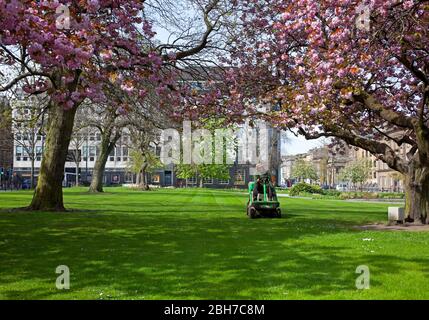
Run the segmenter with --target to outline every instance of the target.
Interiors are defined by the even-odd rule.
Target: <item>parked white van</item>
[[[337,191],[348,191],[348,185],[343,183],[341,183],[337,185],[336,188]]]

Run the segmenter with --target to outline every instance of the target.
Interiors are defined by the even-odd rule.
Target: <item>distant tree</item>
[[[231,165],[227,164],[227,159],[228,155],[232,155],[236,151],[237,143],[235,136],[226,136],[222,146],[216,145],[215,133],[215,129],[220,128],[225,126],[225,119],[221,117],[217,119],[203,119],[201,124],[202,128],[207,129],[212,135],[211,162],[209,163],[193,164],[180,164],[176,166],[176,176],[181,179],[186,179],[186,187],[187,185],[187,180],[194,177],[199,179],[199,186],[203,188],[205,179],[211,179],[226,180],[230,178],[230,170]],[[205,150],[202,143],[199,145],[201,149],[199,153],[203,158]],[[222,163],[217,163],[216,161],[222,154]]]
[[[230,166],[223,164],[202,164],[197,167],[198,174],[200,179],[200,187],[203,187],[204,181],[204,179],[209,179],[228,180],[230,177],[230,172],[229,170]]]
[[[297,159],[292,168],[292,175],[291,173],[292,178],[298,179],[299,181],[307,179],[313,180],[317,180],[318,179],[318,175],[317,174],[316,169],[312,163],[303,159]]]
[[[361,190],[363,184],[369,177],[371,173],[371,169],[370,162],[366,160],[358,160],[351,163],[344,168],[342,170],[339,175],[340,180],[347,181],[351,183],[355,186],[360,183]]]
[[[45,110],[42,97],[34,97],[25,101],[19,100],[18,99],[13,101],[13,108],[9,110],[9,114],[6,116],[11,118],[13,137],[16,146],[20,147],[22,151],[21,156],[28,159],[30,162],[30,188],[33,189],[35,180],[35,160],[42,157],[42,147],[39,142],[41,141],[44,135],[44,114]]]
[[[88,136],[95,133],[96,129],[95,127],[91,126],[93,119],[93,113],[89,112],[88,108],[83,109],[79,109],[76,115],[71,139],[70,144],[69,160],[72,160],[74,162],[76,170],[76,176],[75,185],[79,187],[79,174],[80,164],[82,156],[82,148],[88,140]]]
[[[132,173],[136,175],[136,183],[140,189],[145,190],[149,190],[149,186],[148,175],[163,166],[160,160],[152,150],[132,149],[130,152],[130,160],[128,165],[128,169]]]
[[[160,135],[161,131],[156,126],[151,119],[147,119],[146,121],[142,120],[135,123],[131,122],[128,128],[130,136],[130,144],[129,146],[131,159],[130,160],[130,170],[136,174],[136,183],[142,190],[149,190],[148,174],[153,172],[155,169],[159,169],[164,166],[157,153],[157,145],[160,139]]]
[[[112,104],[108,104],[101,106],[96,104],[92,104],[83,110],[87,111],[91,110],[92,114],[88,117],[91,127],[95,128],[99,134],[101,139],[99,146],[98,144],[99,152],[94,167],[92,178],[89,188],[89,192],[94,193],[103,192],[103,177],[108,157],[111,153],[122,136],[124,127],[126,122],[124,115],[122,115],[118,107]]]
[[[229,165],[221,164],[198,164],[200,165],[192,164],[178,164],[176,167],[176,176],[180,179],[186,179],[186,188],[188,185],[188,179],[194,178],[198,178],[200,187],[203,187],[205,179],[213,179],[226,180],[230,178]]]
[[[185,186],[188,187],[188,179],[194,178],[195,177],[196,178],[198,172],[197,165],[191,164],[179,164],[177,165],[176,166],[176,174],[177,178],[186,180],[185,181]]]
[[[393,180],[395,185],[394,187],[394,191],[399,191],[399,183],[400,181],[404,182],[404,175],[399,172],[395,171],[391,173],[390,176]]]

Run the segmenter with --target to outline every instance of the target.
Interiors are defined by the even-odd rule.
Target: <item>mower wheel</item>
[[[255,208],[254,207],[250,207],[249,209],[248,207],[248,215],[250,219],[255,219],[257,216],[257,212]]]
[[[279,208],[277,208],[276,212],[276,216],[277,218],[281,218],[282,216],[281,209]]]

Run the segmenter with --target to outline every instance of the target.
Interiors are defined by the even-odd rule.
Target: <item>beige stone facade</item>
[[[291,173],[294,162],[298,159],[304,159],[313,163],[318,174],[319,178],[318,184],[332,187],[343,181],[339,181],[339,175],[342,169],[350,163],[357,160],[367,160],[370,167],[371,171],[367,180],[364,184],[364,189],[371,191],[402,192],[403,186],[402,175],[398,172],[389,168],[384,162],[376,158],[372,154],[365,150],[344,144],[340,145],[337,144],[333,146],[328,145],[310,150],[308,153],[284,157],[281,168],[283,181],[287,181],[291,179]],[[405,157],[408,150],[406,146],[399,147],[392,142],[390,145],[401,157]],[[399,133],[392,133],[392,136],[401,134]]]

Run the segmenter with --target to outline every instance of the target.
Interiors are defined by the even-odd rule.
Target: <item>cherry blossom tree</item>
[[[139,96],[143,101],[146,96],[146,90],[142,83],[150,83],[156,90],[160,100],[171,105],[179,105],[186,93],[178,89],[174,68],[178,61],[200,53],[209,45],[209,37],[217,25],[217,20],[212,21],[214,11],[218,9],[219,0],[198,0],[199,6],[203,9],[205,25],[198,42],[195,38],[192,44],[179,46],[173,45],[161,48],[154,47],[153,38],[155,34],[151,21],[145,17],[145,0],[56,0],[52,1],[12,0],[0,0],[0,92],[7,91],[19,85],[29,95],[45,94],[49,96],[48,108],[48,128],[38,182],[33,199],[29,207],[32,210],[64,210],[62,188],[63,172],[73,127],[76,112],[83,102],[88,100],[94,103],[106,103],[105,89],[113,85],[120,88],[123,92]],[[129,107],[121,94],[115,102],[119,111],[126,113]]]
[[[424,0],[372,0],[368,1],[346,0],[258,0],[236,0],[236,19],[230,30],[232,37],[231,54],[224,57],[224,62],[232,66],[228,74],[229,100],[235,108],[228,108],[239,119],[243,114],[262,117],[282,128],[295,128],[308,139],[323,137],[339,138],[351,145],[367,150],[392,168],[405,176],[406,200],[406,212],[410,221],[429,223],[429,47],[429,2]],[[272,111],[262,114],[257,112],[255,98],[261,103],[268,103],[273,106]],[[398,151],[404,144],[408,152],[406,157],[401,156]]]

